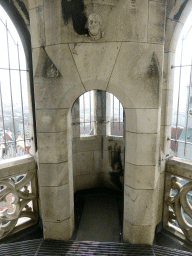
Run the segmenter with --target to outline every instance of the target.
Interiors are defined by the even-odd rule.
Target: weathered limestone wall
[[[158,168],[160,121],[161,93],[161,85],[164,45],[165,1],[131,0],[119,0],[108,14],[103,13],[104,8],[97,10],[103,19],[104,37],[94,42],[89,36],[79,35],[74,31],[71,21],[64,26],[60,1],[47,0],[29,1],[30,17],[31,22],[30,27],[33,51],[35,98],[37,122],[37,132],[39,163],[39,180],[42,218],[45,238],[62,239],[70,239],[73,229],[73,192],[71,150],[70,137],[71,131],[67,123],[68,112],[76,98],[86,91],[96,89],[107,91],[115,95],[120,101],[124,107],[127,121],[126,128],[125,157],[125,196],[124,219],[124,242],[151,244],[153,240],[157,213],[157,205],[160,176]]]

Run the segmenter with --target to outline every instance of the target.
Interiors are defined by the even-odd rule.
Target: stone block
[[[147,40],[147,34],[148,12],[148,1],[144,0],[137,0],[137,4],[130,1],[119,1],[119,3],[113,8],[108,17],[108,22],[106,27],[105,28],[105,34],[104,39],[108,41],[133,41],[146,42]]]
[[[39,6],[39,7],[29,10],[30,20],[30,30],[32,42],[32,48],[40,47],[45,45],[46,44],[45,33],[45,27],[44,14],[44,10],[43,6]]]
[[[118,186],[113,182],[112,182],[110,174],[106,172],[103,172],[102,175],[102,184],[101,182],[102,186],[108,187],[106,188],[111,188],[117,190],[118,188],[118,190],[120,189],[119,186]],[[120,181],[122,185],[122,189],[123,187],[123,177],[120,177]]]
[[[150,0],[150,1],[163,3],[166,4],[166,0]]]
[[[74,178],[74,194],[77,191],[85,189],[88,189],[100,186],[101,184],[101,177],[100,173],[96,173],[98,174],[91,174],[76,176]]]
[[[38,27],[38,22],[36,8],[29,10],[30,22],[30,29],[32,48],[40,47],[40,41]]]
[[[61,32],[62,16],[61,5],[61,1],[56,1],[50,0],[52,1],[44,1],[44,9],[45,25],[46,23],[45,29],[45,33],[46,37],[47,45],[52,45],[57,44],[61,42]]]
[[[172,113],[173,97],[173,90],[162,90],[162,100],[161,117],[161,125],[163,125],[170,126],[172,123]],[[175,100],[177,100],[176,98]]]
[[[65,79],[61,77],[59,78],[53,78],[49,79],[45,78],[39,78],[35,77],[34,79],[35,89],[35,99],[36,109],[55,109],[57,108],[66,109],[71,107],[76,98],[80,96],[84,91],[83,85],[80,83],[78,84],[76,80],[74,84],[73,82],[73,78],[72,77],[71,82],[67,83],[65,83]]]
[[[172,43],[172,39],[175,28],[178,22],[176,20],[168,19],[167,18],[166,23],[165,39],[165,41],[164,52],[167,53],[169,52],[170,48],[170,44]]]
[[[157,209],[156,224],[156,225],[160,223],[162,221],[163,215],[163,203],[162,203],[158,205]]]
[[[162,68],[163,46],[155,44],[146,44],[127,42],[122,44],[121,48],[108,86],[107,91],[115,95],[119,99],[122,104],[123,108],[150,108],[154,109],[159,108],[159,88],[160,78],[157,71],[156,76],[150,72],[152,63],[152,59],[155,53],[157,60],[159,68],[160,73],[162,73]]]
[[[158,125],[159,113],[159,109],[125,109],[126,121],[126,131],[138,133],[157,133]]]
[[[67,130],[67,114],[69,110],[67,109],[53,109],[51,110],[36,110],[36,116],[37,132],[42,133],[47,132],[51,133],[52,132],[66,132]]]
[[[165,172],[164,172],[160,174],[159,182],[158,193],[158,204],[163,204],[164,198],[164,193],[165,179]]]
[[[149,10],[148,29],[148,42],[153,43],[163,44],[164,40],[165,18],[165,10],[166,12],[165,4],[158,1],[158,2],[153,1],[149,1]]]
[[[57,45],[59,44],[55,45],[54,45],[46,47],[45,49],[49,57],[57,68],[61,74],[64,80],[65,84],[71,84],[71,86],[75,86],[75,85],[80,83],[80,79],[77,67],[76,68],[76,64],[74,60],[74,57],[71,52],[70,47],[66,44]],[[82,93],[79,95],[80,96]]]
[[[132,164],[139,165],[151,165],[155,166],[157,162],[157,153],[156,149],[157,145],[157,135],[155,134],[138,134],[134,133],[126,132],[126,138],[125,157],[126,157],[125,161]]]
[[[102,149],[102,140],[101,136],[91,136],[87,137],[82,137],[73,139],[73,147],[74,153],[82,152],[95,151],[93,150],[97,151]]]
[[[68,162],[63,162],[65,163],[53,164],[39,164],[38,177],[39,175],[39,186],[44,186],[51,187],[51,186],[55,187],[59,187],[65,184],[69,183],[69,175]]]
[[[33,65],[33,71],[35,71],[37,67],[39,55],[40,55],[40,48],[33,48],[32,51]]]
[[[97,173],[101,172],[102,170],[102,160],[103,152],[101,151],[95,151],[93,152],[94,156],[94,161],[93,159],[94,163],[94,172]]]
[[[179,23],[184,24],[185,24],[186,21],[191,12],[192,8],[192,2],[190,1],[188,1],[179,19]],[[173,17],[174,19],[175,14],[177,14],[179,12],[180,8],[183,3],[181,0],[181,2],[179,1],[177,2],[176,3],[174,9],[173,7],[173,12],[170,14],[172,14],[171,18]]]
[[[73,148],[72,141],[72,128],[68,128],[67,131],[67,140],[68,150],[68,154],[69,158],[71,153],[72,155],[72,146]]]
[[[110,152],[107,150],[108,151],[103,151],[103,163],[102,170],[104,173],[108,173],[112,171],[110,156]]]
[[[71,218],[66,219],[59,223],[58,223],[43,221],[43,229],[44,239],[62,240],[66,241],[70,239],[72,235],[74,227],[74,216],[69,217]]]
[[[103,150],[108,151],[108,147],[111,147],[114,151],[114,147],[117,143],[117,146],[121,147],[121,152],[124,152],[124,139],[123,137],[107,136],[105,137],[103,137]]]
[[[65,133],[61,132],[62,133],[37,133],[38,151],[39,159],[39,163],[59,163],[66,162],[68,159],[68,152],[67,141],[67,137]]]
[[[163,76],[163,80],[162,89],[168,89],[173,90],[174,86],[174,73],[177,72],[177,69],[173,68],[171,68],[172,64],[174,67],[175,63],[175,53],[169,52],[168,53],[164,53],[164,65]]]
[[[164,156],[162,156],[162,159],[165,158],[166,155],[169,154],[170,154],[170,147],[171,131],[171,125],[169,126],[161,126],[160,133],[160,148],[162,149]]]
[[[79,121],[77,122],[76,120],[72,120],[72,124],[73,122],[74,124],[72,127],[72,137],[75,138],[79,138],[80,136],[80,128]]]
[[[93,151],[89,151],[87,152],[81,152],[73,154],[73,173],[74,177],[76,176],[88,174],[93,174],[94,172],[94,153]]]
[[[178,22],[177,22],[172,36],[169,46],[169,51],[173,52],[175,53],[178,42],[180,36],[184,25],[182,23]],[[166,49],[167,51],[167,48]]]
[[[68,162],[69,176],[69,194],[70,210],[70,214],[72,214],[74,210],[74,181],[73,177],[72,162],[70,158]]]
[[[32,9],[38,7],[43,6],[43,0],[30,0],[28,1],[29,7],[29,9]]]
[[[59,223],[66,219],[70,217],[70,209],[69,190],[69,186],[70,185],[66,184],[65,185],[58,187],[40,187],[41,207],[42,211],[43,221],[55,222],[59,222]]]
[[[173,9],[173,8],[175,4],[175,0],[171,0],[167,1],[167,3],[166,14],[167,18],[171,18],[170,14]]]
[[[126,163],[125,176],[125,185],[126,185],[135,189],[154,189],[155,187],[155,179],[156,171],[157,171],[155,166],[147,166],[141,165],[143,166],[137,166],[132,164]]]
[[[152,245],[153,243],[155,232],[155,228],[151,225],[141,225],[137,226],[133,225],[127,221],[125,220],[124,219],[123,230],[123,241],[126,242],[133,244],[143,244]]]
[[[153,224],[155,215],[154,210],[154,190],[140,190],[134,189],[126,185],[124,187],[124,219],[128,221],[133,225],[151,225]]]
[[[89,44],[70,44],[70,48],[80,76],[83,83],[87,91],[91,90],[92,88],[101,90],[106,90],[107,85],[113,69],[120,47],[120,43],[106,43],[92,44],[94,43]]]
[[[85,92],[85,90],[82,84],[77,70],[70,51],[68,45],[58,45],[45,48],[48,56],[57,68],[61,74],[61,77],[53,78],[34,77],[35,91],[36,109],[41,109],[70,108],[74,102],[81,94]],[[33,54],[34,58],[38,60],[40,51],[35,50],[34,49]],[[34,63],[34,69],[37,66],[37,62]]]

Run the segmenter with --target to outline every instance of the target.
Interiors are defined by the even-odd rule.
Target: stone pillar
[[[61,1],[45,0],[43,1],[30,1],[30,28],[32,40],[33,55],[35,97],[37,121],[37,134],[39,165],[39,179],[41,207],[45,238],[60,239],[66,240],[70,238],[73,228],[73,205],[71,197],[72,193],[70,150],[68,150],[71,146],[68,142],[67,114],[73,103],[83,92],[95,89],[107,91],[115,95],[121,102],[125,110],[127,124],[126,129],[125,194],[124,221],[124,242],[152,244],[154,235],[157,209],[159,176],[158,168],[160,119],[162,71],[164,41],[165,1],[150,1],[146,0],[120,1],[106,12],[104,7],[96,9],[104,22],[100,32],[100,38],[94,38],[87,35],[77,34],[70,19],[66,25],[63,20]],[[96,143],[99,152],[102,142],[91,143],[94,153]],[[98,127],[99,134],[103,133],[102,129]],[[107,148],[105,148],[106,154],[108,154]],[[87,17],[91,13],[86,13]]]
[[[106,93],[105,91],[97,90],[95,94],[95,104],[96,116],[95,114],[96,122],[96,126],[97,136],[106,136]]]
[[[69,111],[75,99],[85,91],[82,85],[77,71],[68,45],[61,45],[59,42],[59,36],[55,36],[53,32],[57,31],[56,27],[47,32],[46,28],[53,25],[56,26],[52,22],[58,15],[61,3],[57,1],[56,6],[54,1],[30,1],[29,6],[29,10],[31,21],[30,28],[32,41],[33,55],[33,66],[37,131],[38,163],[39,192],[40,200],[39,204],[43,225],[44,239],[67,240],[71,238],[74,227],[74,213],[73,190],[72,157],[72,145],[71,140],[72,136],[71,123]],[[54,39],[54,45],[50,42]]]

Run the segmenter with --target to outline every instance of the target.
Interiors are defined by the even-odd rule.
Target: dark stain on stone
[[[35,74],[36,77],[52,78],[61,77],[61,75],[59,71],[52,61],[49,57],[47,53],[43,47],[41,47],[40,52],[39,58]]]
[[[159,79],[161,74],[158,61],[155,53],[153,51],[153,53],[150,65],[148,67],[147,74],[149,78],[155,77]]]
[[[116,143],[113,150],[111,146],[108,147],[109,153],[109,157],[112,169],[112,172],[109,172],[110,176],[110,178],[111,182],[115,185],[116,185],[121,191],[123,187],[121,181],[120,182],[120,177],[124,175],[123,166],[122,168],[121,151],[121,147],[116,144],[118,143]]]
[[[61,2],[62,8],[62,12],[65,25],[67,25],[69,20],[72,19],[73,25],[73,27],[77,34],[82,35],[88,34],[88,29],[86,28],[87,18],[85,12],[85,8],[84,1],[82,0],[62,0]]]
[[[22,11],[26,17],[29,22],[29,14],[27,9],[24,3],[22,3],[24,2],[20,0],[16,0],[16,1],[20,7]]]
[[[185,0],[181,6],[180,7],[179,11],[178,11],[176,15],[175,13],[174,19],[178,21],[179,20],[182,13],[185,7],[188,2],[188,0]]]

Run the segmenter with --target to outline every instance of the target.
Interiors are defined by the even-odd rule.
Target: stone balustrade
[[[0,239],[1,239],[12,233],[14,233],[31,225],[37,223],[38,219],[37,196],[37,182],[36,165],[35,161],[33,157],[29,155],[25,156],[19,157],[2,161],[1,160],[0,167],[0,203],[3,207],[0,208]]]
[[[171,225],[173,227],[177,225],[180,229],[189,240],[192,241],[192,192],[191,194],[192,188],[192,166],[190,161],[176,158],[172,157],[174,158],[169,159],[166,168],[165,189],[164,212],[164,226]]]

